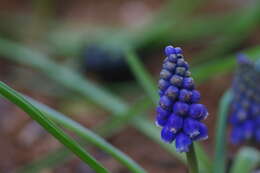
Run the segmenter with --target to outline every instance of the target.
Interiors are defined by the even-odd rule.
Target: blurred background
[[[75,1],[57,0],[0,0],[0,79],[17,90],[62,112],[89,128],[95,129],[102,126],[111,116],[122,112],[118,107],[118,113],[102,108],[103,102],[97,104],[87,97],[82,95],[82,78],[89,81],[88,86],[97,85],[108,92],[119,97],[134,108],[142,102],[142,112],[152,120],[155,116],[154,107],[135,77],[133,70],[129,65],[126,56],[129,49],[133,50],[152,77],[154,83],[158,80],[162,62],[164,58],[163,49],[166,45],[172,44],[183,48],[186,59],[191,64],[191,69],[204,65],[211,64],[210,68],[201,72],[201,80],[195,78],[197,86],[203,97],[202,102],[208,107],[210,115],[206,122],[210,129],[209,140],[202,143],[208,153],[213,154],[215,122],[219,99],[223,93],[231,84],[233,71],[223,69],[230,56],[248,49],[253,48],[260,44],[260,0],[215,0],[210,1],[202,0],[165,0],[161,1],[151,0],[135,0],[131,1],[121,0],[106,1],[102,0],[79,0]],[[73,156],[67,157],[67,153],[62,149],[60,144],[37,124],[18,108],[1,98],[0,106],[0,173],[23,172],[60,173],[92,173],[89,167]],[[130,156],[151,173],[161,173],[172,172],[181,173],[187,171],[184,165],[165,150],[158,144],[132,126],[126,124],[118,130],[108,134],[107,140]],[[94,147],[88,146],[87,149],[100,161],[114,173],[125,173],[128,171],[111,157]],[[214,74],[207,76],[215,66],[213,62],[218,62],[219,70]],[[29,164],[37,162],[39,166],[35,168]],[[63,70],[70,70],[74,73],[63,73]],[[228,156],[232,159],[232,151]],[[73,85],[77,85],[78,91]]]

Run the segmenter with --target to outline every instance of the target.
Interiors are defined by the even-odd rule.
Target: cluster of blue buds
[[[166,57],[163,63],[162,69],[160,73],[160,79],[158,83],[160,99],[159,104],[156,111],[157,112],[156,123],[157,126],[162,127],[161,134],[162,140],[168,143],[175,141],[176,150],[179,152],[188,152],[189,148],[193,141],[208,139],[208,131],[206,126],[202,123],[200,121],[205,119],[208,115],[208,112],[206,108],[203,104],[199,104],[200,99],[200,95],[199,91],[195,90],[194,81],[189,70],[189,65],[184,59],[183,53],[182,49],[178,47],[174,48],[173,46],[167,46],[165,49],[165,53]]]
[[[233,82],[232,91],[234,96],[231,105],[231,111],[230,122],[232,126],[231,137],[231,143],[238,144],[245,141],[255,141],[260,143],[260,83],[260,74],[259,67],[248,59],[245,55],[241,54],[237,56],[238,66]]]

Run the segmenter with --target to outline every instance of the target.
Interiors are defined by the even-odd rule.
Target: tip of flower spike
[[[183,52],[183,51],[180,47],[176,47],[175,50],[176,54],[182,54]]]
[[[170,46],[166,46],[165,49],[165,55],[168,56],[172,54],[176,54],[175,49],[173,46],[169,45]]]

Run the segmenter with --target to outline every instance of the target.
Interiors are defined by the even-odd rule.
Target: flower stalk
[[[199,173],[198,163],[197,160],[195,148],[193,144],[191,144],[189,152],[186,153],[187,160],[188,164],[189,173]]]

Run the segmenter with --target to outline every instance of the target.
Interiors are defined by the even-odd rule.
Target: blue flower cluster
[[[238,66],[233,82],[232,90],[234,95],[231,106],[231,111],[230,122],[232,126],[231,137],[231,143],[238,144],[245,141],[249,141],[254,140],[252,141],[260,142],[260,87],[260,71],[256,69],[256,64],[252,63],[245,55],[241,54],[237,58],[238,62]]]
[[[184,59],[183,53],[182,49],[178,47],[174,48],[173,46],[167,46],[165,49],[166,58],[163,63],[162,69],[160,73],[160,79],[158,83],[160,99],[159,104],[157,108],[156,125],[162,128],[161,132],[161,136],[162,140],[168,143],[172,143],[175,139],[175,144],[177,152],[189,152],[189,147],[193,141],[207,139],[208,135],[208,131],[206,126],[202,123],[200,121],[205,119],[208,115],[208,112],[206,108],[203,104],[199,104],[200,98],[200,94],[195,88],[193,79],[189,70],[189,65]]]

